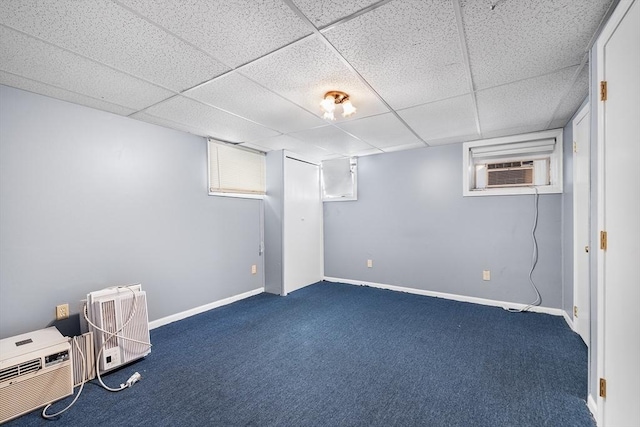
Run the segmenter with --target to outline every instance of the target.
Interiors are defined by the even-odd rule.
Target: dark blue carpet
[[[58,425],[71,426],[490,426],[595,426],[585,403],[587,388],[587,350],[578,335],[573,333],[561,317],[531,313],[516,314],[497,308],[350,285],[322,282],[281,297],[264,293],[151,331],[152,353],[145,359],[104,377],[107,384],[115,387],[137,370],[143,375],[140,382],[120,393],[110,393],[90,382],[76,404],[56,421],[43,421],[36,411],[6,424],[10,426]],[[70,402],[71,397],[55,404],[49,412],[57,411]]]

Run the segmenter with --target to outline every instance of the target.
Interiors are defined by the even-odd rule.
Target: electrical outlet
[[[490,281],[491,279],[491,275],[490,270],[483,270],[483,280],[486,281]]]
[[[69,305],[67,304],[63,304],[56,306],[56,320],[60,320],[67,319],[69,316]]]
[[[372,268],[373,266],[373,261],[370,259],[368,259],[367,262],[367,266],[368,268]]]
[[[255,264],[251,266],[251,274],[254,275],[257,273],[257,264],[256,266]]]

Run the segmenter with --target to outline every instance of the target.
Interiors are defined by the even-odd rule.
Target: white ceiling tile
[[[475,140],[480,139],[480,135],[477,133],[471,133],[473,134],[463,135],[452,137],[442,138],[430,140],[428,142],[429,146],[435,146],[458,143],[466,141],[471,141]]]
[[[10,86],[31,92],[70,102],[81,105],[121,115],[126,116],[134,112],[135,110],[76,93],[68,90],[55,87],[19,76],[2,71],[0,71],[0,84]]]
[[[267,87],[276,93],[321,117],[320,103],[325,93],[331,90],[340,90],[348,93],[352,102],[357,109],[357,113],[348,119],[344,119],[337,114],[337,121],[341,121],[383,113],[388,111],[384,105],[341,61],[334,52],[315,36],[311,36],[239,69],[241,73]]]
[[[187,127],[206,131],[208,136],[230,142],[242,142],[264,138],[277,135],[278,132],[204,104],[181,96],[177,96],[155,105],[145,110],[146,114],[179,123]]]
[[[315,26],[319,28],[348,16],[356,12],[377,2],[377,0],[351,0],[347,1],[341,0],[325,0],[321,1],[315,0],[293,0],[296,5]]]
[[[283,46],[310,33],[310,29],[282,0],[238,1],[191,0],[187,2],[178,2],[174,0],[118,0],[123,4],[214,56],[225,64],[234,68]]]
[[[391,113],[378,115],[342,123],[337,126],[354,136],[362,140],[375,147],[383,149],[392,146],[422,143],[396,116]]]
[[[144,112],[137,112],[129,117],[130,118],[156,125],[162,126],[168,128],[193,134],[205,137],[208,136],[208,132],[204,129],[200,129],[194,126],[189,126],[167,119],[161,118],[148,114]]]
[[[568,122],[567,120],[563,119],[554,119],[547,128],[550,129],[563,128]]]
[[[511,128],[500,128],[493,130],[483,132],[482,138],[485,139],[502,137],[506,136],[517,135],[534,132],[541,131],[546,129],[546,123],[535,123],[533,124],[528,124]]]
[[[300,140],[287,135],[279,135],[277,136],[242,144],[249,147],[260,149],[264,151],[281,150],[286,150],[317,161],[325,158],[333,153],[309,143],[304,142]]]
[[[378,148],[372,148],[370,149],[363,150],[359,151],[356,151],[352,153],[349,154],[352,156],[357,157],[361,157],[371,155],[380,154],[384,152],[385,151]]]
[[[576,112],[589,93],[589,67],[587,63],[581,71],[573,85],[567,94],[561,102],[553,118],[558,123],[563,123],[561,127],[565,125],[568,121]]]
[[[515,128],[532,124],[548,122],[555,109],[578,67],[569,67],[558,72],[493,88],[480,91],[476,94],[482,134],[485,138],[487,133],[502,129]]]
[[[454,10],[450,3],[416,0],[406,0],[389,3],[343,24],[325,33],[326,37],[392,107],[398,109],[467,93],[470,89],[461,52]]]
[[[579,1],[573,0],[496,1],[460,0],[473,78],[476,89],[481,89],[521,79],[544,74],[562,68],[580,63],[588,47],[589,42],[612,0]],[[497,3],[495,9],[491,10],[490,4]]]
[[[387,152],[402,151],[404,150],[420,148],[425,148],[424,144],[420,143],[418,144],[410,144],[397,146],[389,147],[386,148],[382,151]]]
[[[461,140],[477,134],[474,102],[470,94],[413,107],[397,112],[417,134],[430,145],[438,141],[443,143]]]
[[[325,149],[330,152],[343,155],[349,155],[373,148],[368,144],[353,137],[342,131],[338,128],[333,126],[324,126],[326,127],[317,128],[290,134],[293,137],[302,141],[319,147]]]
[[[283,133],[298,131],[304,129],[326,125],[325,121],[236,72],[232,72],[205,84],[184,93],[183,95],[196,99],[208,104],[241,116]]]
[[[99,64],[87,59],[4,27],[0,26],[0,69],[30,79],[105,101],[137,110],[155,103],[172,95],[171,92],[141,80]]]
[[[208,55],[164,31],[133,13],[107,0],[51,0],[36,2],[27,2],[19,0],[3,1],[0,16],[1,23],[92,59],[175,91],[181,91],[221,74],[229,69]]]

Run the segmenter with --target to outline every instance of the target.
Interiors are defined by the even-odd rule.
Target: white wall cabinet
[[[320,183],[320,168],[318,164],[304,160],[288,151],[270,151],[267,155],[267,194],[264,199],[265,209],[265,288],[267,292],[283,295],[322,280],[324,276],[323,215]]]

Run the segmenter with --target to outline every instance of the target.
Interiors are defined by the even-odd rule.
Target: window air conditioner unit
[[[61,334],[54,326],[44,329],[0,340],[0,423],[7,421],[73,394],[73,372],[71,354],[71,346],[68,339]]]
[[[90,322],[86,327],[94,334],[97,364],[100,374],[109,371],[144,357],[150,353],[150,336],[149,332],[146,294],[141,288],[140,284],[115,287],[89,293],[86,302],[86,315]]]
[[[486,179],[479,174],[476,188],[485,188],[508,187],[549,185],[549,167],[548,169],[549,158],[543,159],[505,162],[487,163],[483,168],[486,172]]]

